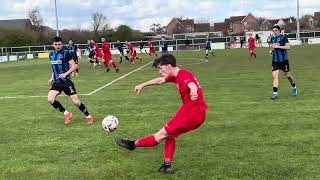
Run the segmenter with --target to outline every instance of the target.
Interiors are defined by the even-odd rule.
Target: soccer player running
[[[123,55],[127,61],[128,60],[129,60],[128,56],[124,54],[124,49],[123,51],[124,45],[125,44],[121,43],[118,39],[117,42],[114,46],[116,48],[117,48],[120,53],[120,62],[119,63],[121,64],[123,59]]]
[[[112,66],[116,71],[117,72],[119,72],[119,69],[116,64],[112,59],[112,55],[108,44],[106,40],[104,39],[106,38],[101,38],[102,45],[103,55],[104,63],[106,70],[106,72],[109,72],[110,70],[109,66],[110,62]]]
[[[176,139],[182,134],[198,128],[202,125],[205,120],[207,107],[205,103],[201,87],[193,74],[186,70],[176,67],[176,60],[174,56],[170,54],[166,54],[155,60],[153,66],[158,68],[162,76],[146,82],[136,86],[134,90],[138,95],[145,87],[153,85],[159,85],[167,82],[171,82],[177,85],[183,104],[172,119],[160,130],[154,134],[135,141],[125,140],[121,138],[115,138],[116,143],[120,146],[132,150],[138,147],[150,147],[158,145],[161,141],[165,141],[164,152],[164,162],[158,171],[165,173],[174,173],[171,164],[175,149]]]
[[[154,55],[157,59],[158,56],[152,43],[153,42],[148,41],[147,46],[148,44],[149,52],[149,56],[152,56],[154,53]]]
[[[139,50],[140,48],[140,52],[141,54],[144,48],[145,43],[141,40],[140,39]],[[147,50],[145,50],[145,53],[147,53]]]
[[[94,57],[95,60],[98,65],[98,67],[101,67],[100,61],[102,61],[103,57],[103,55],[101,51],[98,46],[94,40],[91,40],[91,42],[93,46],[96,53]],[[94,66],[95,68],[95,63]]]
[[[284,73],[284,74],[291,84],[292,86],[292,96],[297,96],[297,88],[293,77],[290,72],[288,57],[288,52],[286,51],[290,49],[290,45],[288,40],[286,36],[280,33],[280,26],[276,25],[272,28],[272,30],[274,35],[271,40],[272,44],[272,66],[273,86],[273,91],[271,99],[275,100],[278,98],[279,78],[279,74],[281,69]]]
[[[254,55],[254,58],[256,58],[255,49],[255,40],[252,35],[253,34],[249,34],[249,38],[248,41],[249,47],[248,45],[249,49],[250,58],[251,60]]]
[[[130,55],[130,60],[132,64],[134,64],[134,60],[138,59],[138,60],[142,61],[142,58],[139,56],[137,56],[137,53],[135,48],[133,44],[134,43],[128,42],[128,48]]]
[[[168,44],[164,38],[162,38],[160,43],[161,49],[161,53],[163,54],[167,54],[168,52]]]
[[[55,37],[54,39],[53,46],[54,50],[49,54],[50,61],[52,65],[52,75],[48,82],[51,87],[48,94],[48,102],[56,109],[64,114],[64,120],[65,124],[69,124],[72,117],[72,113],[67,111],[61,104],[60,102],[56,100],[56,97],[61,94],[62,91],[71,98],[72,101],[86,117],[87,124],[92,124],[94,120],[88,111],[86,107],[78,98],[75,87],[71,79],[70,74],[77,69],[77,65],[74,60],[72,56],[66,51],[62,50],[62,41],[60,37]]]
[[[71,38],[68,42],[69,44],[67,45],[67,49],[70,54],[77,65],[77,68],[75,72],[73,71],[71,75],[73,76],[75,76],[73,75],[78,76],[79,71],[78,64],[78,53],[77,55],[78,50],[78,46],[74,44],[72,39]]]
[[[206,58],[207,58],[209,57],[209,53],[213,54],[212,55],[212,56],[216,56],[215,55],[212,49],[211,48],[211,40],[207,37],[205,45]]]
[[[98,62],[95,57],[96,57],[96,52],[94,47],[92,43],[91,44],[91,40],[87,40],[87,48],[89,52],[89,54],[88,58],[89,62],[93,64],[93,67],[95,67]]]

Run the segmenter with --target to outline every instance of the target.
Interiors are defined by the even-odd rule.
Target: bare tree
[[[150,28],[150,31],[156,33],[160,33],[160,34],[165,32],[166,28],[166,26],[161,26],[161,24],[157,23],[159,24],[153,23]]]
[[[106,30],[108,27],[107,23],[107,19],[102,13],[96,12],[92,14],[92,23],[93,31],[95,35],[96,36],[97,36],[99,31],[104,30]]]
[[[42,23],[43,25],[43,20],[41,15],[40,12],[39,7],[38,9],[37,7],[29,11],[28,16],[33,26],[33,29],[36,31],[40,31],[41,29]]]

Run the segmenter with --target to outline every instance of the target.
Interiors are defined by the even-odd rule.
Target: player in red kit
[[[96,60],[96,64],[97,62],[99,67],[100,67],[100,61],[102,61],[103,55],[101,51],[98,46],[94,40],[91,40],[91,42],[95,50],[96,54],[94,58]]]
[[[101,38],[102,46],[103,55],[104,63],[106,70],[106,72],[109,72],[110,70],[109,66],[110,62],[112,66],[116,71],[117,72],[119,72],[119,69],[116,64],[112,59],[112,55],[108,44],[106,40],[104,39],[106,38]]]
[[[136,86],[134,90],[137,94],[140,94],[144,87],[162,84],[168,82],[175,83],[181,96],[182,105],[171,120],[160,130],[154,134],[135,141],[125,140],[121,138],[115,138],[116,143],[120,146],[132,150],[138,147],[150,147],[158,145],[161,141],[165,141],[164,152],[164,162],[158,171],[165,173],[174,173],[171,164],[175,148],[176,139],[182,134],[198,128],[202,125],[205,120],[207,107],[204,100],[202,90],[197,80],[192,73],[186,70],[176,67],[176,60],[174,56],[170,54],[166,54],[155,60],[153,66],[158,68],[162,76]]]
[[[158,57],[154,47],[153,48],[153,44],[149,41],[148,42],[149,52],[149,56],[152,56],[153,53],[155,56],[156,57]]]
[[[250,57],[251,60],[253,55],[255,59],[256,57],[256,55],[254,51],[255,49],[255,40],[252,36],[252,34],[249,34],[249,38],[248,41],[249,47],[248,45],[249,49]]]
[[[128,44],[128,48],[129,50],[131,63],[134,64],[134,60],[136,59],[140,59],[138,60],[142,61],[142,58],[138,56],[137,57],[137,53],[136,50],[134,46],[130,41]]]

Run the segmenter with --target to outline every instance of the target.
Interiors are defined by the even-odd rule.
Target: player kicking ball
[[[70,74],[76,70],[77,66],[73,58],[69,52],[63,50],[62,47],[63,47],[61,37],[55,37],[54,39],[53,46],[54,50],[49,54],[50,61],[52,65],[52,75],[48,82],[51,87],[48,94],[48,102],[56,109],[64,114],[64,120],[65,124],[69,124],[72,117],[72,113],[67,111],[61,104],[60,102],[56,100],[56,97],[61,94],[62,91],[71,98],[72,101],[86,117],[87,124],[93,124],[93,118],[89,113],[86,107],[78,98],[75,87],[71,79]]]
[[[139,95],[145,86],[158,85],[168,82],[175,83],[178,87],[181,98],[183,103],[172,119],[160,130],[156,133],[152,135],[144,137],[135,141],[127,140],[120,138],[115,138],[116,143],[120,146],[130,150],[141,147],[151,147],[159,145],[161,141],[165,141],[164,152],[164,162],[158,171],[165,173],[173,173],[173,169],[171,165],[175,149],[176,139],[182,134],[198,128],[202,125],[205,120],[207,107],[204,100],[202,90],[197,80],[192,73],[186,70],[176,67],[176,60],[174,56],[170,54],[166,54],[155,60],[153,66],[158,68],[162,76],[136,86],[134,90]]]

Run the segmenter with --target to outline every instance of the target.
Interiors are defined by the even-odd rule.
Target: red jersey
[[[106,41],[102,43],[102,50],[104,54],[111,54],[111,52],[108,44]]]
[[[178,73],[176,77],[172,77],[165,80],[168,82],[173,82],[177,85],[179,93],[180,93],[183,104],[182,108],[187,108],[189,112],[190,111],[204,111],[208,108],[206,104],[204,99],[202,90],[197,80],[193,74],[187,70],[181,69]],[[195,83],[198,89],[197,91],[198,95],[198,97],[196,101],[192,101],[190,95],[190,89],[188,86],[189,82],[190,84],[191,82]]]
[[[93,45],[95,50],[97,54],[97,55],[101,55],[102,54],[101,51],[96,43],[94,41]]]
[[[251,36],[248,40],[249,44],[249,47],[250,49],[255,48],[255,39],[252,37]]]

